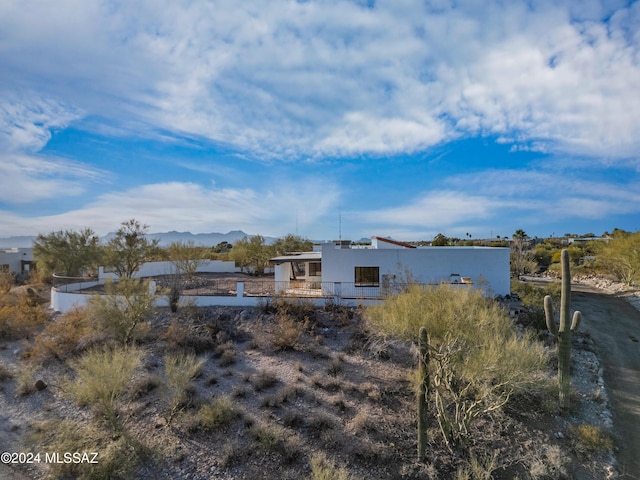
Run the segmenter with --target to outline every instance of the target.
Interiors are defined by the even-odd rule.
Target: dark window
[[[379,287],[380,282],[379,278],[379,267],[355,267],[355,287]]]
[[[310,262],[309,265],[309,275],[312,276],[320,276],[321,274],[321,262]]]

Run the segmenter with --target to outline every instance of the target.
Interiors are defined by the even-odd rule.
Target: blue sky
[[[292,232],[315,240],[389,235],[400,240],[430,240],[437,234],[478,238],[510,236],[519,228],[534,237],[640,228],[640,2],[616,1],[371,0],[245,1],[219,0],[6,0],[0,3],[0,237],[90,227],[100,234],[115,230],[121,222],[134,217],[157,231],[225,232],[238,229],[275,237]]]

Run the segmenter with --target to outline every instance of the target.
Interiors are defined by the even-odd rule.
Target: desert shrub
[[[582,424],[578,425],[569,425],[569,431],[572,436],[574,447],[577,451],[585,454],[587,453],[611,450],[613,447],[613,442],[611,437],[606,430],[598,426],[586,424]]]
[[[214,356],[219,359],[219,367],[227,367],[235,363],[236,359],[236,353],[233,342],[228,341],[216,347],[214,352]]]
[[[568,467],[567,469],[568,460],[567,456],[563,454],[559,446],[545,445],[540,452],[533,453],[533,457],[529,463],[529,473],[532,479],[536,480],[541,479],[563,479],[568,478]]]
[[[41,452],[56,453],[60,454],[60,462],[49,462],[48,467],[47,478],[107,479],[118,478],[133,478],[136,469],[150,454],[149,450],[136,440],[126,434],[115,436],[94,425],[88,425],[78,421],[63,419],[52,419],[35,423],[27,435],[30,444],[36,445]],[[87,452],[89,461],[93,459],[93,453],[98,453],[94,464],[84,460],[82,463],[65,463],[62,456],[65,452]]]
[[[9,368],[9,367],[5,365],[3,361],[0,360],[0,381],[4,381],[13,378],[13,374]]]
[[[315,321],[316,317],[316,308],[312,302],[303,298],[292,298],[281,295],[276,295],[271,299],[269,311],[281,315],[292,317],[300,321]]]
[[[559,306],[561,284],[558,282],[552,282],[543,287],[539,287],[530,283],[517,280],[511,280],[511,292],[519,296],[524,311],[519,316],[520,321],[525,325],[540,330],[546,329],[546,323],[544,309],[544,297],[548,295],[552,297],[556,311]]]
[[[494,451],[492,455],[481,457],[476,456],[472,451],[470,454],[470,459],[466,465],[462,466],[457,469],[455,479],[458,480],[489,480],[493,479],[492,473],[497,468],[498,452]]]
[[[135,372],[141,365],[143,353],[139,348],[131,347],[116,347],[114,348],[98,348],[90,350],[81,357],[71,362],[71,366],[75,372],[75,378],[68,383],[67,390],[72,397],[81,405],[94,406],[107,422],[115,430],[120,430],[120,426],[116,402],[123,394]]]
[[[378,332],[416,341],[420,327],[425,326],[428,332],[431,347],[437,349],[442,345],[455,342],[462,346],[462,351],[453,360],[464,381],[474,380],[503,384],[506,389],[518,391],[537,385],[539,380],[545,377],[547,360],[543,346],[526,335],[519,335],[505,312],[496,302],[483,298],[481,290],[455,289],[444,285],[433,288],[412,287],[410,291],[387,300],[384,304],[369,308],[368,313],[369,324]]]
[[[216,344],[215,334],[218,333],[216,329],[208,325],[194,325],[194,318],[186,312],[186,318],[175,316],[172,317],[166,331],[162,337],[167,343],[168,349],[177,350],[184,350],[199,354],[213,349]]]
[[[200,409],[198,414],[199,424],[202,428],[211,429],[220,429],[225,428],[231,424],[236,419],[241,415],[231,398],[227,396],[220,396],[212,399],[210,403],[203,405]]]
[[[292,432],[282,426],[269,423],[260,422],[253,424],[250,428],[250,433],[252,441],[252,447],[263,451],[266,453],[277,453],[281,458],[281,463],[293,463],[299,460],[302,455],[302,443],[300,438]]]
[[[328,374],[335,377],[337,376],[341,373],[343,369],[343,365],[342,361],[338,358],[333,358],[329,364],[327,368],[327,374]]]
[[[270,341],[274,349],[278,351],[289,350],[300,350],[304,348],[304,335],[309,328],[309,319],[299,320],[294,316],[284,313],[276,313],[269,335]]]
[[[323,453],[317,453],[312,456],[310,464],[311,468],[311,474],[306,478],[309,480],[348,480],[351,478],[346,469],[339,467]]]
[[[16,383],[16,394],[20,396],[25,396],[33,393],[37,390],[36,383],[38,381],[41,370],[38,366],[28,362],[21,362],[15,375]]]
[[[368,408],[362,408],[358,412],[351,420],[348,424],[348,429],[356,434],[356,435],[361,436],[365,433],[374,433],[378,431],[380,427],[378,420],[372,414],[371,410]]]
[[[47,320],[47,316],[45,312],[34,298],[32,294],[15,295],[11,294],[5,294],[0,297],[0,338],[15,339],[32,337],[36,332]]]
[[[105,295],[95,295],[90,299],[87,310],[91,322],[99,331],[104,333],[120,344],[127,345],[142,339],[151,330],[147,318],[154,309],[155,295],[151,293],[149,281],[142,281],[138,279],[122,278],[117,282],[108,281],[105,285]]]
[[[284,428],[266,423],[257,423],[252,426],[251,431],[250,431],[254,446],[260,449],[268,451],[277,451],[286,443],[289,433]]]
[[[531,389],[535,390],[546,377],[547,358],[543,346],[528,335],[518,335],[506,312],[495,302],[484,298],[481,291],[469,289],[456,289],[444,285],[433,288],[429,287],[413,286],[406,292],[390,298],[380,305],[370,308],[367,313],[369,323],[374,331],[416,342],[420,327],[425,326],[428,332],[431,351],[430,375],[433,380],[437,418],[447,444],[462,442],[469,436],[471,423],[480,416],[502,407],[513,392],[525,392]]]
[[[249,381],[255,391],[258,392],[265,390],[274,386],[278,381],[277,377],[274,372],[267,370],[262,370],[256,375],[254,375],[249,378]]]
[[[182,354],[170,354],[164,357],[164,384],[161,392],[161,396],[164,406],[164,417],[168,425],[170,425],[175,415],[188,405],[190,401],[189,396],[189,391],[193,381],[200,372],[204,360],[198,359],[192,354]]]
[[[38,364],[44,364],[52,360],[64,360],[81,352],[83,346],[83,342],[90,334],[92,330],[90,326],[84,309],[80,308],[75,308],[61,316],[56,320],[47,324],[43,330],[34,338],[34,342],[25,353],[31,360]]]
[[[0,294],[4,294],[9,293],[11,289],[15,284],[15,276],[11,272],[1,269],[0,270]]]

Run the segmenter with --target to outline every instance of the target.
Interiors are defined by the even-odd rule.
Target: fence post
[[[341,282],[334,282],[334,301],[337,303],[341,301],[342,299],[342,286]]]
[[[240,298],[244,296],[244,282],[237,282],[237,297],[241,297]]]

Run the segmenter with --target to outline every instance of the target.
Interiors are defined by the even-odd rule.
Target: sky
[[[538,237],[640,229],[640,2],[611,0],[268,0],[0,0],[0,237],[90,228],[102,236],[132,217],[149,226],[149,231],[226,232],[236,230],[276,237],[291,233],[315,240],[387,236],[401,240],[430,240],[438,233],[461,238],[511,237],[517,229]]]

